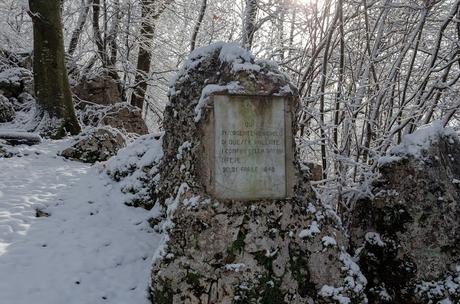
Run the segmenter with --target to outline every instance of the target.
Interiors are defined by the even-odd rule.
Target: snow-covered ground
[[[118,184],[112,181],[101,169],[101,165],[92,166],[74,161],[66,160],[56,154],[70,143],[64,141],[47,141],[35,146],[17,148],[23,157],[0,158],[0,304],[45,304],[148,303],[148,288],[151,262],[161,237],[152,230],[146,221],[152,213],[140,208],[127,207],[123,203],[123,197]],[[36,209],[49,213],[50,217],[36,217]]]

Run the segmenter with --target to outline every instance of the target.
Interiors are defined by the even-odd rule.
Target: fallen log
[[[24,144],[27,145],[33,145],[41,143],[42,139],[40,135],[36,133],[27,132],[23,131],[9,130],[0,130],[0,140],[2,140],[8,144],[13,146],[18,145]]]

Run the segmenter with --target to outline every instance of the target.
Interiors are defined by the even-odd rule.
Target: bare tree
[[[68,80],[64,57],[64,48],[60,2],[59,0],[29,0],[30,14],[33,22],[34,44],[34,63],[33,61],[35,90],[39,106],[38,114],[41,121],[37,129],[54,138],[59,138],[65,136],[68,132],[72,134],[76,134],[80,132],[80,127],[75,116],[71,93]]]
[[[83,29],[86,22],[90,7],[93,0],[82,0],[82,7],[78,18],[77,25],[72,33],[71,39],[68,48],[68,54],[72,56],[73,55],[75,51]]]
[[[256,30],[256,22],[258,6],[257,5],[257,0],[246,0],[246,3],[243,23],[242,40],[243,47],[249,50],[252,46],[254,37],[254,34]]]
[[[139,47],[139,51],[137,59],[137,71],[135,79],[135,84],[134,91],[131,97],[131,104],[142,109],[144,104],[144,100],[148,83],[151,61],[151,54],[153,46],[153,41],[155,30],[155,24],[160,16],[166,8],[173,0],[141,0],[142,19],[141,20],[141,29]]]
[[[191,52],[195,49],[196,41],[201,25],[202,22],[205,15],[206,10],[207,6],[207,0],[202,0],[199,16],[194,28],[191,40],[190,51]]]

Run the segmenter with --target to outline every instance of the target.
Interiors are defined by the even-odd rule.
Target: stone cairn
[[[157,304],[170,303],[364,303],[366,280],[345,250],[348,245],[340,220],[332,208],[319,202],[298,159],[293,136],[296,132],[296,89],[273,63],[256,60],[250,53],[232,44],[217,43],[194,51],[177,76],[171,87],[170,100],[164,115],[163,161],[160,165],[161,178],[153,192],[157,200],[162,205],[166,219],[161,224],[166,236],[165,244],[158,253],[153,266],[151,288],[152,302]]]

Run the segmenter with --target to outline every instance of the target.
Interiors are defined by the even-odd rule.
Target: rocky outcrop
[[[460,139],[451,131],[445,130],[436,124],[430,127],[424,128],[406,137],[401,145],[392,150],[390,155],[380,160],[380,178],[374,183],[373,198],[359,201],[354,211],[350,233],[352,247],[359,253],[359,264],[368,279],[368,294],[370,303],[437,303],[443,299],[448,303],[458,303],[460,299]]]
[[[33,91],[33,76],[31,71],[27,69],[23,68],[10,68],[0,72],[0,94],[1,94],[8,98],[12,97],[16,97],[20,94],[25,91],[32,93]]]
[[[291,199],[266,199],[254,201],[220,200],[208,193],[202,181],[200,164],[203,158],[204,125],[209,119],[208,103],[212,94],[219,92],[250,95],[259,94],[292,97],[296,90],[289,82],[288,78],[269,62],[256,62],[252,55],[236,46],[218,43],[205,48],[195,50],[178,75],[170,92],[170,103],[166,108],[164,117],[163,158],[159,166],[160,179],[153,192],[153,196],[162,208],[165,218],[152,219],[152,224],[166,233],[166,243],[158,254],[153,267],[151,291],[153,303],[361,303],[366,300],[363,293],[366,282],[358,267],[346,252],[347,243],[340,221],[333,209],[317,200],[297,160],[294,161],[295,189]]]
[[[0,123],[8,122],[12,121],[15,117],[16,116],[14,107],[12,103],[7,98],[2,95],[0,95]]]
[[[104,105],[111,105],[122,101],[122,95],[117,81],[111,77],[106,75],[101,75],[96,77],[87,79],[85,78],[83,79],[72,89],[74,94],[81,100],[95,104]]]
[[[61,152],[62,156],[88,163],[93,163],[99,161],[104,161],[113,156],[118,152],[118,150],[126,146],[125,140],[122,134],[115,129],[107,127],[103,127],[99,128],[95,128],[85,132],[78,136],[75,143],[70,147]]]
[[[142,117],[142,113],[140,109],[125,102],[123,103],[118,103],[114,105],[106,106],[96,106],[98,105],[86,106],[80,113],[80,120],[87,126],[109,126],[120,130],[127,133],[132,133],[140,135],[148,134],[148,129]]]

